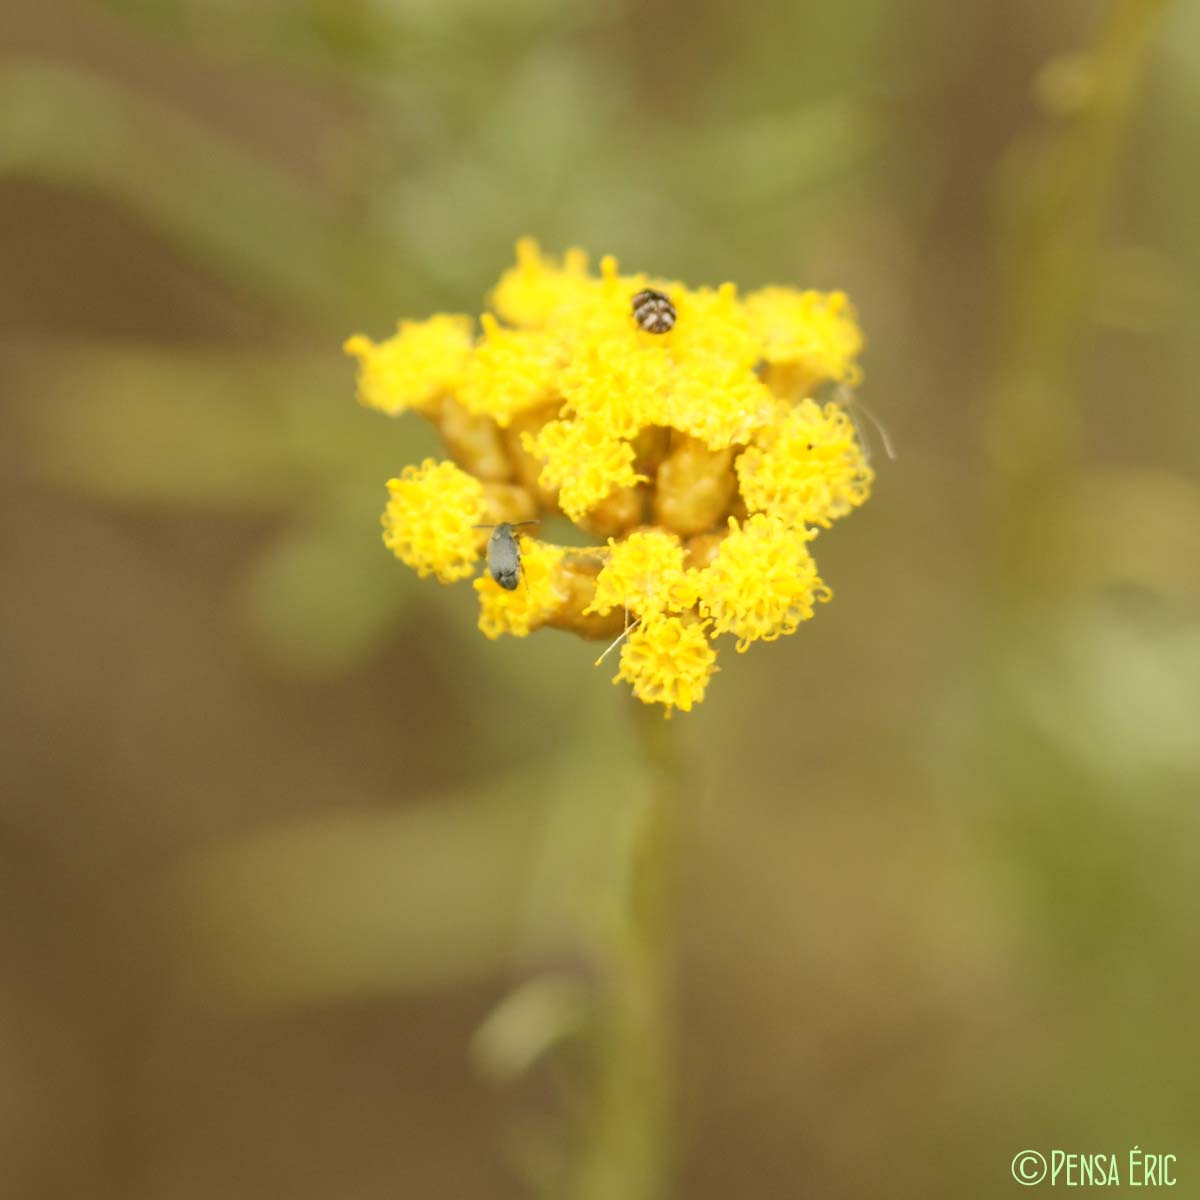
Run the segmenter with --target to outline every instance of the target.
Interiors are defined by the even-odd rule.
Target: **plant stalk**
[[[675,1069],[673,1008],[676,955],[676,883],[683,777],[677,725],[664,719],[658,708],[634,702],[632,715],[636,743],[648,783],[630,826],[619,913],[615,913],[605,966],[607,991],[598,1033],[587,1140],[572,1194],[575,1200],[661,1200],[669,1194],[675,1158]]]

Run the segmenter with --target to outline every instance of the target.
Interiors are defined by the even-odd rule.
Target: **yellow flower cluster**
[[[438,314],[423,322],[400,321],[396,335],[377,345],[361,335],[350,338],[345,345],[346,352],[360,358],[359,389],[360,403],[394,416],[410,408],[426,412],[458,384],[462,369],[472,355],[472,322],[465,316]]]
[[[438,426],[453,461],[407,467],[391,482],[383,520],[385,545],[418,573],[447,583],[480,572],[490,525],[561,515],[608,542],[583,550],[561,547],[516,528],[501,539],[520,560],[519,583],[506,589],[483,568],[474,584],[480,603],[479,629],[488,637],[525,636],[544,625],[621,643],[618,675],[640,700],[686,711],[701,700],[716,665],[715,638],[730,633],[739,650],[792,633],[830,593],[818,574],[808,543],[868,497],[873,475],[842,400],[813,398],[832,384],[843,399],[860,380],[861,333],[847,297],[771,286],[740,297],[734,285],[697,289],[640,274],[624,276],[610,257],[592,274],[582,250],[555,261],[523,238],[515,265],[501,276],[476,336],[470,317],[439,314],[422,323],[404,322],[389,340],[350,337],[344,348],[359,361],[359,400],[392,416],[415,408]],[[675,321],[665,332],[639,324],[631,301],[646,288],[661,294]]]
[[[781,516],[757,513],[740,526],[736,518],[729,517],[729,534],[723,539],[711,564],[700,573],[700,613],[712,620],[714,632],[735,634],[740,653],[754,640],[770,641],[795,631],[799,623],[812,617],[814,601],[831,599],[831,593],[818,576],[806,543],[815,534],[787,523]]]
[[[567,580],[558,570],[566,553],[563,548],[529,539],[525,541],[521,560],[522,574],[520,586],[512,591],[505,590],[489,575],[485,574],[473,581],[480,600],[479,628],[490,640],[504,635],[525,636],[545,623],[549,617],[567,601],[569,595]]]
[[[656,616],[665,612],[683,612],[696,605],[695,572],[685,569],[685,550],[680,538],[667,530],[651,528],[632,532],[622,541],[610,540],[610,551],[596,581],[595,596],[587,610],[605,614],[617,609],[627,609],[633,600],[637,614],[643,617]]]
[[[437,462],[428,458],[419,467],[407,466],[400,477],[388,481],[389,500],[383,516],[384,544],[424,578],[433,573],[441,582],[448,583],[473,575],[478,555],[478,539],[473,528],[481,519],[484,510],[482,486],[479,481],[450,462]]]

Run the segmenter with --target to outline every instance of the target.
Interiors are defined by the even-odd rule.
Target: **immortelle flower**
[[[693,289],[672,281],[622,274],[610,256],[593,275],[584,252],[570,249],[561,261],[545,256],[531,238],[519,241],[516,265],[503,273],[477,326],[467,315],[438,314],[423,322],[403,321],[388,340],[350,337],[344,349],[358,360],[359,402],[394,417],[413,409],[439,428],[449,459],[408,466],[389,482],[383,542],[417,573],[449,583],[475,575],[480,631],[489,639],[552,627],[620,647],[617,675],[641,702],[687,711],[702,699],[716,666],[717,639],[730,634],[738,651],[794,633],[830,595],[809,548],[815,536],[868,499],[873,475],[844,402],[860,380],[861,333],[846,295],[771,287],[740,297],[734,285]],[[484,561],[490,530],[508,524],[522,559],[518,583],[510,589],[489,574]],[[572,522],[593,544],[560,546],[542,534],[553,517]],[[636,318],[634,300],[650,291],[658,319],[649,328]]]

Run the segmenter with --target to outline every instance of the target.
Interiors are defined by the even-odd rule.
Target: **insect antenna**
[[[595,667],[601,665],[604,660],[640,623],[643,618],[637,617],[631,625],[629,619],[628,609],[626,607],[625,612],[625,627],[620,635],[611,643],[594,663]]]
[[[857,397],[847,389],[843,387],[838,389],[837,401],[842,405],[854,426],[856,435],[863,449],[867,462],[870,462],[870,444],[864,433],[863,427],[858,416],[859,412],[866,419],[878,434],[889,461],[896,461],[897,457],[892,441],[887,429],[880,419]]]

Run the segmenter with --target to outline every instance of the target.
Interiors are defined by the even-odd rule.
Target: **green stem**
[[[998,578],[1023,591],[1037,574],[1036,534],[1049,493],[1065,484],[1079,455],[1083,417],[1076,375],[1096,289],[1097,266],[1123,137],[1149,54],[1150,44],[1168,0],[1114,0],[1088,53],[1051,65],[1060,78],[1057,124],[1015,147],[1004,175],[998,241],[1001,296],[997,318],[999,355],[989,414],[989,446],[996,468],[996,509],[1002,552]]]
[[[675,883],[683,769],[674,725],[664,719],[659,709],[638,703],[634,706],[633,718],[638,747],[649,782],[630,831],[624,892],[606,963],[609,992],[600,1025],[587,1142],[575,1176],[574,1200],[657,1200],[668,1194],[674,1159],[674,1030],[672,1020],[675,956]]]

